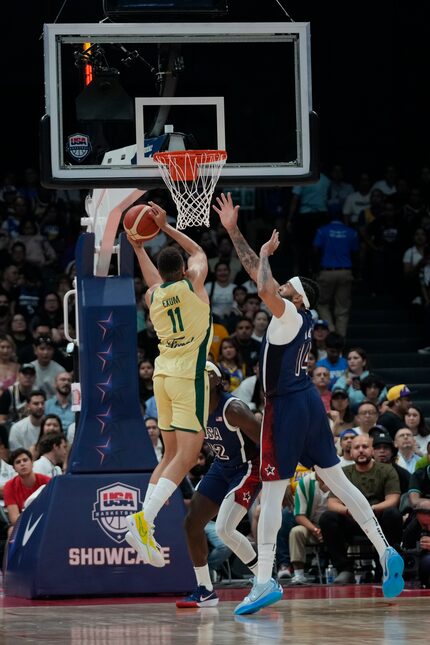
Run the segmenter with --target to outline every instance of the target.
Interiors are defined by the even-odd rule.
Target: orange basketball
[[[152,217],[152,211],[150,206],[139,204],[131,207],[126,213],[124,217],[123,224],[125,230],[130,238],[134,241],[139,242],[151,240],[153,238],[157,235],[160,229]]]

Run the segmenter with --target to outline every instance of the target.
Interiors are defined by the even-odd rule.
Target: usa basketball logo
[[[131,486],[116,482],[116,483],[97,490],[97,500],[94,504],[92,515],[93,521],[97,521],[100,527],[110,539],[117,543],[124,541],[128,528],[125,521],[126,516],[141,510],[142,504],[139,489]]]

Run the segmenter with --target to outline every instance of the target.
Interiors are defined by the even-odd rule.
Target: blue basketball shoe
[[[215,591],[214,590],[210,591],[204,586],[200,585],[190,595],[180,600],[176,601],[176,608],[195,608],[214,607],[218,605],[219,599]]]
[[[244,599],[234,610],[235,615],[251,614],[256,612],[263,608],[273,604],[282,599],[283,593],[283,587],[272,578],[268,582],[258,584],[255,578],[254,583],[250,593]]]
[[[380,560],[383,571],[383,575],[382,590],[385,597],[390,598],[397,596],[404,590],[404,581],[402,575],[404,567],[404,560],[393,547],[387,547]]]

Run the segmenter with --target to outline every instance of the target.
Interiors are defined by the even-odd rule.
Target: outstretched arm
[[[234,206],[231,197],[231,193],[227,193],[227,197],[223,192],[221,196],[216,198],[219,207],[213,205],[213,208],[220,217],[221,222],[228,233],[233,243],[240,261],[252,280],[256,282],[258,266],[258,257],[249,245],[240,231],[237,225],[239,206]]]
[[[157,285],[162,283],[163,281],[160,276],[156,267],[150,258],[144,247],[142,242],[137,242],[128,237],[128,240],[133,247],[144,279],[147,285],[150,289]]]
[[[185,234],[171,226],[167,221],[166,215],[166,211],[153,201],[149,202],[153,212],[153,218],[162,231],[178,243],[189,256],[187,263],[188,267],[187,272],[187,276],[197,289],[202,288],[208,273],[208,266],[207,257],[202,248],[195,242]]]
[[[260,258],[257,276],[257,282],[258,294],[263,301],[271,311],[275,317],[281,317],[285,310],[285,302],[279,294],[279,285],[273,277],[269,261],[269,256],[275,252],[279,245],[279,235],[278,231],[274,230],[269,241],[262,245],[260,252]]]

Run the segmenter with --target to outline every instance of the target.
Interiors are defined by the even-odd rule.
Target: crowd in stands
[[[245,228],[257,249],[275,225],[280,230],[282,245],[275,263],[281,282],[289,277],[286,271],[316,278],[322,291],[320,305],[314,313],[315,325],[307,369],[322,398],[340,457],[347,474],[369,499],[392,545],[402,552],[421,543],[420,580],[430,584],[430,546],[421,531],[418,509],[430,509],[430,427],[406,384],[386,383],[373,370],[366,348],[349,345],[348,326],[354,282],[366,284],[370,297],[389,291],[406,300],[419,320],[427,322],[427,343],[419,352],[430,357],[430,167],[425,167],[408,182],[390,165],[373,182],[367,172],[360,173],[356,183],[344,180],[342,167],[337,164],[315,184],[277,191],[278,206],[265,211],[273,201],[264,197],[269,189],[255,189],[255,210],[243,216]],[[8,510],[8,524],[14,524],[37,483],[64,472],[75,426],[71,403],[73,364],[64,334],[63,299],[75,276],[74,249],[81,230],[80,219],[85,215],[83,194],[78,191],[47,190],[40,185],[37,171],[29,168],[21,180],[11,172],[4,175],[0,190],[0,502]],[[260,419],[264,402],[258,364],[260,347],[271,316],[259,298],[256,285],[245,274],[228,237],[214,215],[210,229],[188,231],[208,253],[210,270],[206,286],[213,312],[214,336],[210,357],[223,373],[223,388],[242,399]],[[308,580],[305,545],[323,545],[328,558],[337,568],[337,582],[352,581],[353,573],[347,550],[358,530],[338,500],[317,480],[315,474],[298,465],[297,475],[286,498],[283,525],[278,538],[278,575],[300,585]],[[162,449],[151,377],[159,345],[143,297],[146,286],[137,270],[135,280],[139,394],[146,426],[159,459]],[[184,499],[189,499],[200,477],[206,472],[212,456],[203,448],[201,460],[182,484]],[[214,571],[228,556],[208,526],[208,538],[213,548]],[[257,500],[245,529],[252,537],[258,517]],[[149,247],[153,259],[163,244],[172,243],[158,236]],[[170,209],[171,203],[167,191],[158,191]],[[69,320],[73,326],[74,309],[69,310]]]

